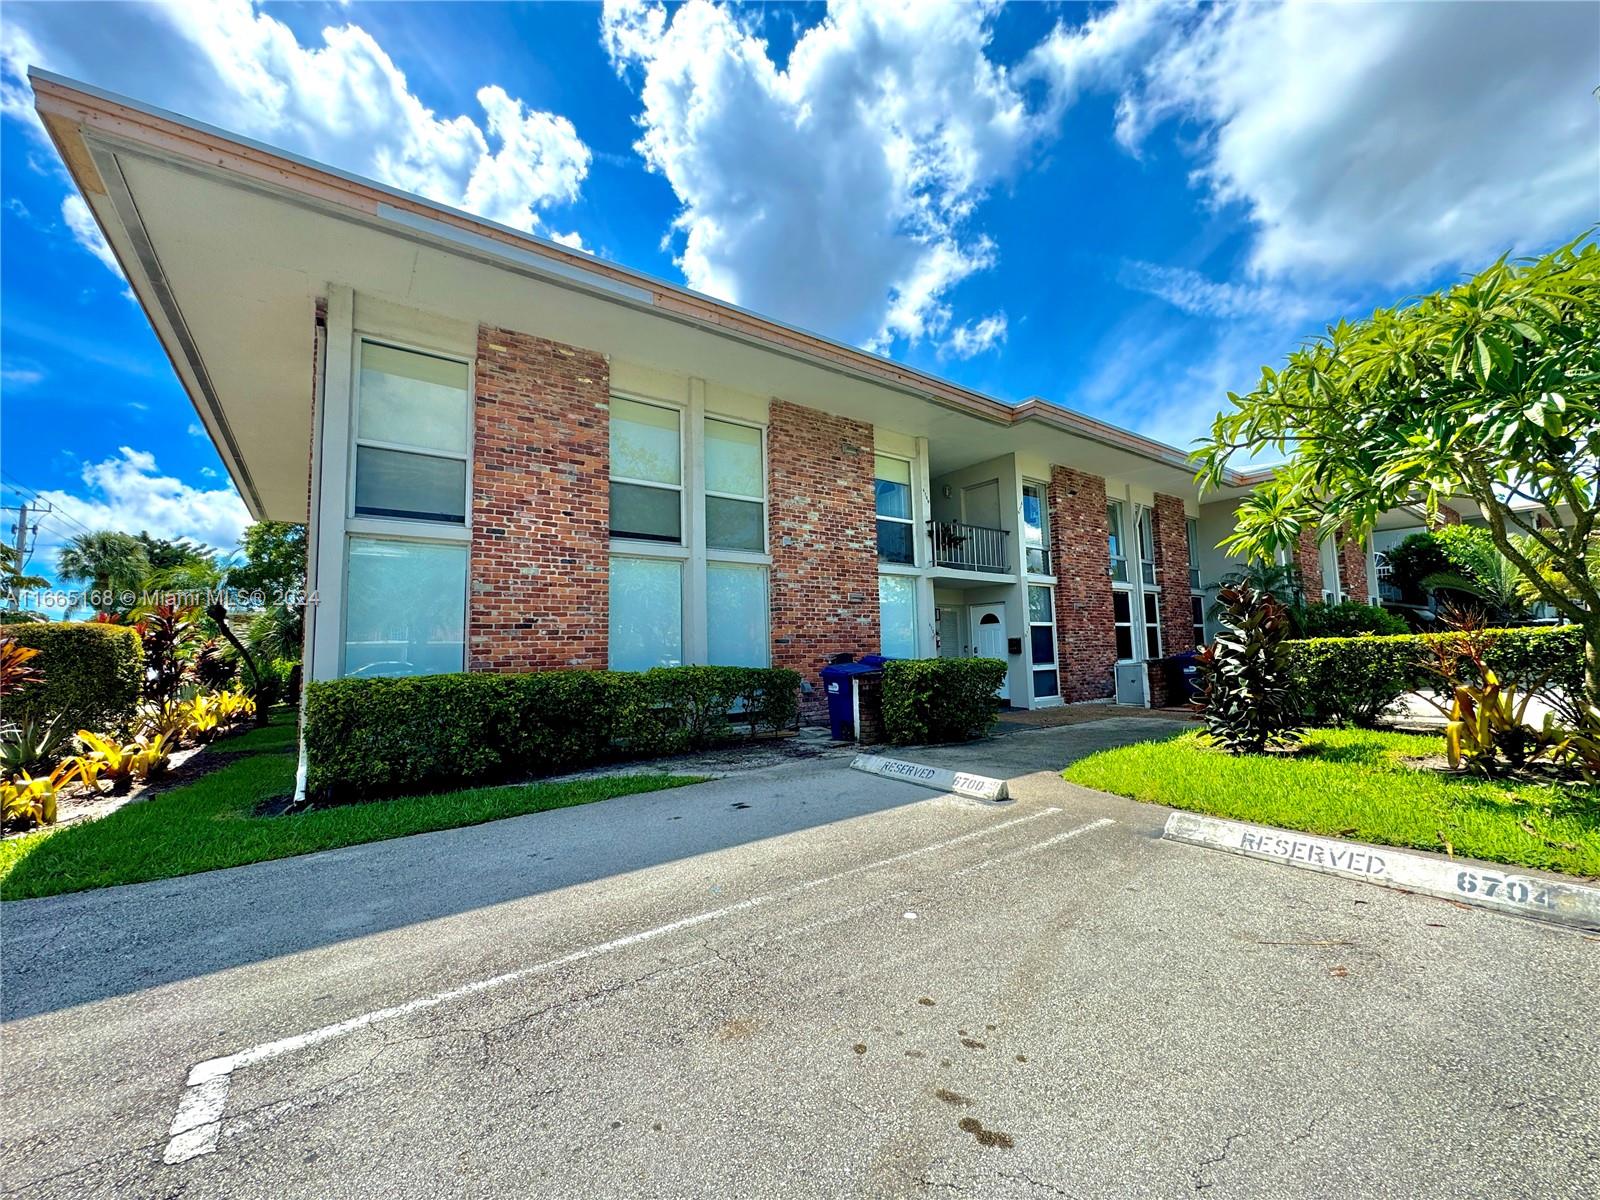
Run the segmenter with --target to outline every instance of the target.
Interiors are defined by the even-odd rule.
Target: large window
[[[765,471],[761,428],[708,418],[704,421],[705,441],[705,486],[706,542],[709,548],[760,552],[765,549]]]
[[[467,499],[469,407],[469,369],[466,363],[363,340],[360,344],[355,441],[353,513],[357,516],[465,524]]]
[[[1152,513],[1149,508],[1140,506],[1136,509],[1138,543],[1141,577],[1143,584],[1148,587],[1156,585],[1156,575]]]
[[[682,453],[681,420],[679,410],[612,397],[610,419],[610,529],[612,536],[675,543],[682,542]]]
[[[1134,659],[1132,608],[1132,594],[1128,591],[1119,589],[1113,591],[1114,627],[1114,636],[1116,656],[1120,662]]]
[[[770,661],[768,609],[768,575],[765,566],[712,562],[707,565],[708,661],[711,665],[765,667]]]
[[[610,560],[609,657],[611,669],[635,671],[660,666],[674,666],[683,664],[682,562],[675,559],[614,557]]]
[[[1056,642],[1051,588],[1043,586],[1029,586],[1028,591],[1030,633],[1030,657],[1035,698],[1055,697],[1059,695],[1056,650]]]
[[[1109,501],[1107,505],[1107,518],[1110,573],[1113,580],[1119,582],[1128,582],[1128,573],[1123,513],[1123,504],[1119,501]]]
[[[875,458],[875,484],[878,557],[883,562],[910,564],[915,560],[912,513],[911,463],[906,460],[878,454]]]
[[[917,627],[916,578],[911,576],[879,575],[881,654],[894,658],[917,658]]]
[[[416,542],[396,539],[353,536],[349,539],[345,608],[344,674],[358,676],[394,676],[457,672],[464,669],[464,645],[467,550],[465,543]]]
[[[1048,549],[1048,524],[1045,486],[1039,483],[1025,482],[1022,491],[1023,538],[1027,572],[1035,574],[1050,574],[1051,570]]]

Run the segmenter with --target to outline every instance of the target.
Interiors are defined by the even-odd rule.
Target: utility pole
[[[39,518],[54,511],[50,502],[35,498],[31,504],[24,497],[16,507],[18,518],[12,529],[14,537],[15,567],[18,573],[22,573],[36,543],[40,522]],[[33,518],[31,529],[29,523],[30,513]]]

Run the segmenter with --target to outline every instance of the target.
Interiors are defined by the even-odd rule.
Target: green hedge
[[[1006,662],[988,658],[939,658],[887,662],[882,689],[882,706],[886,740],[894,744],[951,742],[969,740],[986,735],[998,717],[995,694],[1006,675]]]
[[[308,758],[308,794],[319,802],[369,799],[570,770],[613,759],[667,756],[739,736],[728,714],[737,706],[739,725],[755,730],[788,728],[797,718],[800,675],[787,669],[692,666],[654,669],[646,672],[558,671],[530,674],[456,674],[386,679],[348,679],[307,684],[304,737]]]
[[[6,625],[4,634],[20,645],[37,648],[42,652],[31,664],[43,672],[42,682],[24,688],[6,704],[6,718],[27,717],[47,721],[61,715],[61,725],[70,732],[85,728],[99,733],[120,727],[130,718],[139,699],[144,675],[144,659],[141,641],[134,628],[103,623],[47,622]]]
[[[1380,715],[1405,692],[1435,686],[1439,679],[1423,665],[1433,660],[1430,644],[1461,639],[1458,633],[1399,636],[1307,639],[1288,643],[1291,676],[1309,723],[1374,725]],[[1576,625],[1551,628],[1523,628],[1487,631],[1494,639],[1486,658],[1490,667],[1502,678],[1526,686],[1541,682],[1574,698],[1582,694],[1583,650],[1581,631]]]

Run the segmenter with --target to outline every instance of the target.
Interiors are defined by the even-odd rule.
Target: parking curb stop
[[[1277,828],[1254,825],[1186,812],[1173,812],[1162,833],[1166,839],[1342,877],[1410,891],[1540,920],[1591,930],[1600,930],[1600,889],[1543,877],[1518,874],[1485,864],[1438,859],[1395,849],[1320,837]]]
[[[861,754],[855,757],[850,766],[854,769],[959,795],[989,801],[1003,801],[1009,799],[1007,781],[874,755]]]

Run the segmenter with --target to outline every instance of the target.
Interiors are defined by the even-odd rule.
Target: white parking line
[[[1018,817],[874,861],[581,949],[537,964],[363,1014],[342,1021],[196,1064],[189,1072],[162,1160],[170,1166],[216,1151],[231,1077],[241,1068],[323,1043],[387,1020],[416,1013],[458,999],[781,900],[789,899],[850,877],[995,834],[1063,811],[1053,806],[1032,814]],[[1103,819],[1038,844],[1048,845],[1108,822]],[[1016,856],[1014,852],[988,861],[1001,861]]]

